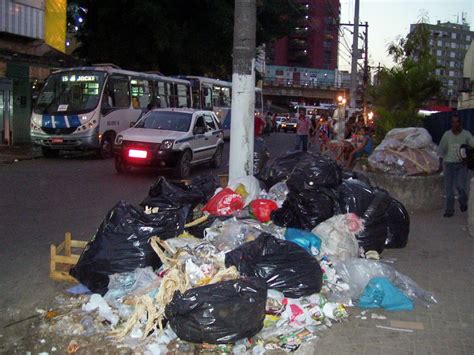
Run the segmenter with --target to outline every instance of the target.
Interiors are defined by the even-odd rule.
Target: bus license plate
[[[63,143],[63,138],[52,138],[52,143],[54,144],[58,144]]]

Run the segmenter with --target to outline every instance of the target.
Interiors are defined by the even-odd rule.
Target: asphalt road
[[[80,154],[56,159],[38,159],[0,166],[0,236],[1,240],[0,255],[0,308],[0,336],[0,344],[7,336],[7,330],[1,329],[4,325],[35,314],[35,308],[48,308],[56,294],[70,285],[62,282],[54,282],[48,278],[49,266],[50,243],[59,244],[64,238],[64,233],[68,231],[72,233],[74,239],[89,240],[108,211],[121,199],[134,204],[141,202],[160,173],[152,170],[135,171],[130,174],[122,175],[117,174],[114,168],[113,160],[99,160],[89,155]],[[277,133],[265,138],[272,156],[280,154],[292,148],[295,143],[295,134]],[[218,172],[207,166],[198,167],[191,171],[193,175],[224,173],[227,169],[228,165],[229,144],[226,142],[225,163]],[[21,324],[7,329],[16,328],[16,334],[21,333]]]

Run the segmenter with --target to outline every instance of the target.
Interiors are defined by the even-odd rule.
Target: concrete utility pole
[[[368,119],[367,98],[368,84],[369,76],[368,55],[368,22],[365,22],[365,39],[364,37],[365,43],[364,48],[365,52],[364,61],[364,70],[363,85],[364,83],[363,110],[364,124],[367,125],[368,123]]]
[[[256,42],[256,0],[235,0],[234,21],[233,60],[232,91],[231,122],[229,172],[229,179],[233,179],[245,176],[253,175],[254,131],[255,93],[255,64]]]
[[[352,115],[356,108],[356,100],[358,79],[357,70],[357,65],[359,54],[358,46],[359,30],[359,0],[355,0],[354,21],[353,41],[352,48],[351,78],[350,95],[350,100],[349,115]]]

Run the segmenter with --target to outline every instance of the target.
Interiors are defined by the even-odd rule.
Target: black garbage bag
[[[296,151],[279,156],[271,160],[266,166],[260,177],[260,178],[265,184],[269,188],[279,182],[284,181],[287,179],[297,164],[305,155],[310,154],[309,152],[304,152]]]
[[[192,178],[191,183],[191,189],[201,191],[202,199],[200,203],[204,204],[207,203],[214,194],[216,189],[220,187],[220,183],[218,178],[213,175],[203,175]]]
[[[365,230],[355,236],[359,244],[365,251],[376,250],[379,254],[384,250],[387,237],[387,228],[388,224],[387,211],[392,201],[392,197],[384,190],[374,189],[374,198],[365,212],[362,217],[365,221]]]
[[[177,208],[150,215],[145,214],[141,209],[121,201],[109,211],[95,234],[82,253],[77,264],[70,271],[71,275],[95,293],[106,294],[110,274],[133,271],[137,268],[151,266],[156,269],[162,265],[160,260],[149,244],[149,237],[156,236],[165,239],[177,236],[182,233],[188,208]]]
[[[385,244],[385,248],[403,248],[407,245],[410,226],[410,218],[408,213],[404,206],[400,202],[393,198],[386,212],[387,224],[387,238]]]
[[[349,170],[343,170],[343,172],[342,176],[343,180],[355,179],[363,182],[369,186],[371,186],[371,183],[369,178],[364,172]]]
[[[204,238],[204,230],[207,228],[211,227],[213,223],[217,220],[223,221],[233,217],[231,216],[212,216],[210,214],[206,221],[192,227],[190,227],[186,228],[186,231],[191,234],[195,237],[200,239]]]
[[[289,176],[287,181],[287,185],[290,191],[301,192],[306,191],[309,189],[317,189],[321,187],[334,188],[341,184],[342,178],[342,171],[341,169],[334,160],[320,154],[308,152],[298,162]]]
[[[332,217],[333,215],[338,213],[339,209],[337,201],[337,197],[332,190],[323,188],[311,189],[300,192],[296,192],[290,191],[285,200],[281,208],[272,212],[271,217],[273,222],[277,225],[283,227],[291,227],[306,230],[311,230],[320,223]]]
[[[266,165],[270,158],[270,154],[266,144],[265,140],[259,137],[255,139],[254,144],[254,166],[253,164],[254,170],[254,174],[257,178],[262,174]]]
[[[171,302],[166,306],[165,314],[173,330],[180,339],[195,343],[209,343],[213,344],[226,343],[233,343],[240,339],[254,336],[262,329],[264,320],[267,295],[267,287],[265,281],[259,278],[242,278],[199,287],[191,289],[182,294],[177,290]]]
[[[317,260],[308,253],[305,249],[294,243],[284,240],[280,240],[269,234],[262,233],[256,240],[246,243],[235,249],[225,254],[225,263],[227,267],[234,265],[242,275],[259,277],[265,280],[269,289],[275,289],[284,293],[285,296],[291,298],[297,298],[315,293],[320,292],[322,284],[322,272]]]
[[[368,185],[362,181],[354,179],[350,179],[348,180],[344,180],[341,185],[337,187],[338,200],[339,206],[341,213],[356,213],[359,217],[363,217],[365,212],[374,198],[374,193],[372,188]]]
[[[152,185],[146,198],[139,204],[144,207],[146,206],[153,207],[161,207],[165,205],[174,206],[190,205],[192,209],[203,200],[203,194],[198,190],[188,186],[183,183],[173,183],[168,181],[163,177],[159,177],[157,181]]]

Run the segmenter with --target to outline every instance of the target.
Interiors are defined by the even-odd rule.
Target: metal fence
[[[350,87],[350,81],[342,81],[341,83],[337,83],[334,79],[316,78],[304,79],[287,79],[279,77],[265,77],[262,83],[266,86],[289,87],[305,88],[322,89],[345,89]]]

